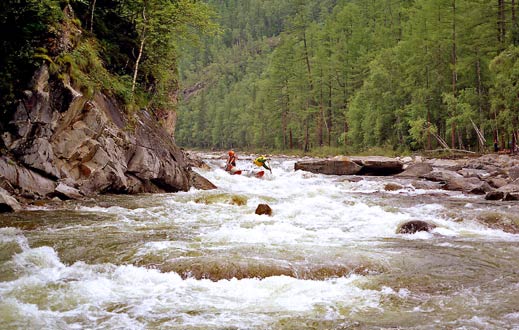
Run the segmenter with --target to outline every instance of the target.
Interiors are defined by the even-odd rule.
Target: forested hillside
[[[9,118],[15,104],[21,97],[36,69],[45,63],[49,65],[52,76],[67,81],[86,96],[92,96],[97,90],[116,96],[128,111],[144,108],[155,111],[159,117],[170,110],[175,111],[178,86],[177,62],[179,53],[177,49],[180,42],[187,44],[196,42],[202,34],[213,35],[218,29],[212,19],[213,13],[206,4],[185,0],[5,0],[0,3],[0,27],[2,34],[0,49],[0,114],[2,119]]]
[[[344,0],[312,1],[290,0],[207,0],[208,4],[217,10],[223,32],[219,38],[206,38],[203,44],[204,50],[183,49],[181,74],[184,91],[176,137],[179,145],[207,148],[262,148],[272,150],[298,149],[306,151],[322,147],[335,147],[343,151],[356,151],[372,147],[380,147],[399,150],[419,150],[449,147],[457,149],[478,150],[491,147],[496,139],[502,149],[515,141],[519,120],[519,35],[516,0]]]

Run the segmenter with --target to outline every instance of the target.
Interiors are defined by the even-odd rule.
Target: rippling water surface
[[[485,226],[479,221],[483,218],[511,219],[519,215],[519,206],[510,202],[486,202],[481,197],[435,191],[416,190],[408,182],[387,178],[367,178],[358,182],[349,182],[343,177],[317,175],[293,170],[294,160],[273,159],[274,173],[261,179],[230,175],[219,169],[219,161],[212,161],[213,170],[200,172],[220,188],[212,191],[192,190],[186,193],[131,196],[104,196],[85,202],[69,202],[54,209],[40,209],[0,216],[0,323],[2,329],[400,329],[519,329],[519,236]],[[434,223],[437,227],[433,232],[408,235],[395,234],[402,222],[419,219]],[[253,213],[259,203],[268,203],[274,211],[272,217]],[[386,193],[383,187],[388,182],[399,182],[405,189]]]

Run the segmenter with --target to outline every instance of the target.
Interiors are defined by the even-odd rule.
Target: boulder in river
[[[397,183],[391,182],[384,184],[384,190],[387,191],[395,191],[400,190],[404,188],[403,186]]]
[[[350,160],[342,158],[344,159],[332,159],[313,161],[300,161],[295,163],[294,167],[296,171],[301,170],[310,172],[315,173],[331,175],[353,175],[358,173],[362,168],[361,166]]]
[[[359,174],[367,175],[384,176],[394,175],[403,172],[403,163],[401,160],[393,158],[378,156],[369,156],[367,157],[352,157],[351,160],[361,166],[362,168]]]
[[[420,175],[420,178],[423,178],[431,181],[440,182],[448,182],[453,180],[454,179],[463,178],[463,176],[454,171],[443,169],[435,169],[435,170],[429,173],[422,175]]]
[[[397,233],[402,234],[413,234],[420,231],[424,231],[429,232],[435,228],[436,228],[436,226],[427,222],[419,220],[412,220],[414,221],[409,221],[399,226],[398,230],[397,228]]]
[[[256,209],[255,212],[255,214],[262,215],[266,215],[271,216],[272,214],[272,210],[268,204],[259,204]]]
[[[487,193],[486,192],[485,199],[487,200],[491,200],[493,201],[498,200],[502,200],[504,197],[505,193],[501,191],[491,191]]]
[[[458,191],[462,191],[466,193],[481,194],[485,194],[493,189],[487,182],[483,181],[476,177],[467,177],[469,178],[461,177],[451,177],[446,183],[443,187],[444,189],[449,190]]]

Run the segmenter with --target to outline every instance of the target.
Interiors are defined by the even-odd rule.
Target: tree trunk
[[[331,143],[332,127],[333,123],[332,116],[332,90],[331,77],[330,77],[328,93],[328,102],[326,123],[328,134],[328,146],[331,147]]]
[[[321,75],[320,90],[319,111],[317,118],[317,131],[316,129],[317,141],[319,147],[323,147],[323,134],[324,128],[323,130],[324,122],[324,112],[323,85],[322,87],[323,81],[322,83],[323,78],[322,69],[321,70]]]
[[[498,29],[498,40],[500,44],[501,50],[505,49],[504,48],[505,36],[506,32],[506,28],[505,5],[505,0],[498,0],[498,23],[497,21]]]
[[[513,27],[515,27],[517,23],[515,0],[511,0],[511,4],[512,18],[512,23]]]
[[[305,124],[304,147],[304,152],[308,152],[310,148],[309,147],[309,122],[308,115],[305,120]]]
[[[95,13],[96,0],[92,0],[91,10],[90,23],[90,33],[94,32],[93,31],[94,11]]]
[[[132,83],[132,94],[134,93],[136,84],[137,77],[140,61],[141,60],[145,42],[146,36],[146,18],[145,7],[144,5],[142,13],[143,21],[143,26],[141,35],[141,39],[138,56],[135,63],[133,78]]]
[[[307,46],[306,33],[307,32],[303,31],[303,38],[304,52],[305,60],[307,68],[308,77],[309,81],[310,91],[313,91],[313,81],[311,73],[311,68],[308,51]]]
[[[457,94],[457,71],[456,67],[457,61],[457,51],[456,46],[457,48],[456,33],[456,0],[452,0],[453,21],[452,26],[452,58],[451,62],[452,66],[452,93],[455,98]],[[455,141],[456,139],[456,126],[453,120],[451,127],[451,148],[456,149]],[[455,113],[452,113],[453,117],[455,116]],[[457,106],[455,104],[454,108]]]
[[[292,128],[290,128],[289,131],[289,147],[292,151],[293,147],[293,137]]]
[[[282,124],[283,144],[283,149],[286,149],[288,142],[287,132],[288,122],[288,118],[289,100],[289,96],[287,93],[286,98],[286,102],[287,103],[283,102],[282,116]]]
[[[483,116],[483,104],[482,100],[483,96],[483,89],[481,73],[481,61],[479,57],[479,52],[477,52],[478,56],[477,54],[478,59],[476,63],[476,69],[478,84],[478,90],[477,88],[478,96],[478,104],[479,120],[480,126],[484,119]],[[484,151],[485,146],[480,144],[480,152]],[[480,131],[483,131],[482,127],[479,127]]]

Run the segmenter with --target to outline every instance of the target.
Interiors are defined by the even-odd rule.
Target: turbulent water
[[[212,191],[193,190],[175,194],[129,196],[104,196],[90,201],[66,203],[57,207],[0,216],[0,329],[365,329],[519,329],[519,236],[483,224],[495,219],[505,222],[519,215],[519,206],[511,202],[485,202],[482,197],[435,191],[415,190],[408,182],[372,177],[353,183],[342,177],[317,175],[293,170],[294,160],[273,159],[273,172],[261,179],[228,174],[219,168],[221,161],[212,160],[212,170],[200,173],[220,187]],[[438,226],[432,232],[409,235],[396,234],[397,226],[409,220],[424,220]],[[271,217],[253,213],[259,203],[269,204],[274,212]],[[387,193],[383,186],[388,182],[399,182],[405,188]]]

